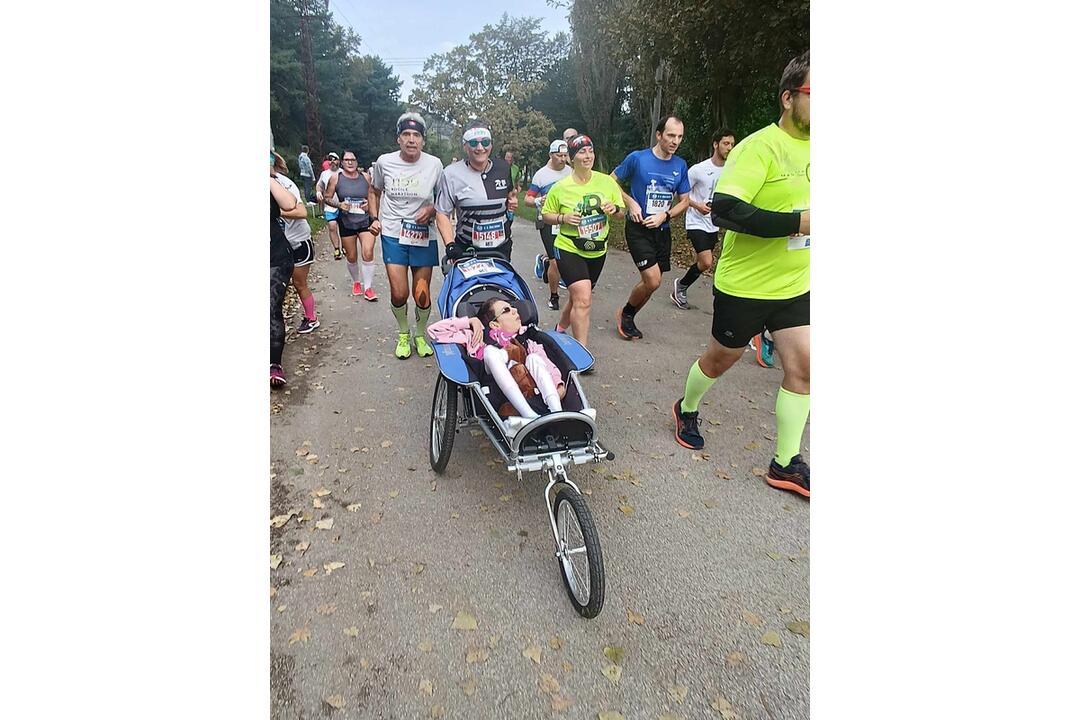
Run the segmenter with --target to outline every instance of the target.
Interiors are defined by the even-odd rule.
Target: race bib
[[[354,198],[346,197],[344,200],[350,204],[349,214],[366,214],[367,202],[367,198]]]
[[[474,224],[472,235],[472,243],[475,247],[482,248],[492,248],[502,245],[505,241],[504,220],[497,220],[488,222],[478,222]]]
[[[787,251],[805,250],[810,248],[810,234],[805,235],[797,235],[789,237],[787,243]]]
[[[492,259],[474,259],[459,263],[457,266],[465,278],[472,278],[481,275],[492,274],[500,272],[499,268],[495,264]]]
[[[671,192],[664,190],[648,190],[646,193],[646,203],[645,214],[646,216],[665,213],[669,210],[673,196]]]
[[[399,238],[399,243],[403,245],[422,247],[428,247],[430,238],[429,232],[431,228],[427,225],[423,225],[407,220],[403,220],[401,224],[401,230]]]
[[[579,236],[584,239],[594,240],[599,237],[606,224],[606,215],[602,214],[594,214],[582,217],[579,227]]]

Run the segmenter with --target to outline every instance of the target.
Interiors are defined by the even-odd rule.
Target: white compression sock
[[[346,265],[349,273],[354,283],[360,281],[359,274],[359,266],[355,263],[351,263],[347,261]]]
[[[530,418],[540,417],[529,405],[509,370],[507,364],[509,360],[506,352],[500,348],[489,345],[484,348],[484,363],[486,368],[496,381],[497,385],[521,417]]]
[[[537,386],[548,408],[554,412],[562,411],[561,400],[556,386],[542,358],[537,355],[527,355],[525,365]]]
[[[373,283],[376,265],[374,261],[369,262],[365,261],[361,261],[363,278],[363,285],[365,289],[373,287]]]

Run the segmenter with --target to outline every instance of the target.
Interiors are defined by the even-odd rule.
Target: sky
[[[330,8],[337,22],[351,28],[361,36],[361,53],[378,55],[390,64],[403,82],[401,97],[406,102],[413,87],[413,76],[422,71],[424,59],[433,54],[445,52],[457,45],[466,43],[470,34],[477,32],[486,24],[497,24],[503,12],[516,17],[531,16],[543,18],[542,28],[550,34],[570,31],[566,19],[567,9],[549,7],[544,0],[417,0],[389,3],[384,0],[330,0]]]

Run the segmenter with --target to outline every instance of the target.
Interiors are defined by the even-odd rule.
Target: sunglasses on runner
[[[810,95],[810,85],[802,85],[802,86],[790,89],[790,92],[797,92],[805,94],[808,96]]]
[[[474,149],[481,145],[486,148],[492,145],[492,140],[488,138],[483,138],[479,139],[474,139],[466,141],[469,146]]]

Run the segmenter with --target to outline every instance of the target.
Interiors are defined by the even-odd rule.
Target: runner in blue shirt
[[[621,337],[628,340],[643,338],[635,323],[635,316],[661,284],[662,273],[670,270],[671,235],[669,221],[685,211],[689,204],[688,168],[686,162],[675,154],[684,137],[684,123],[673,114],[661,119],[655,129],[655,146],[630,153],[611,174],[618,183],[630,185],[630,193],[622,192],[626,207],[625,242],[642,277],[632,290],[627,302],[618,314],[616,327]]]

